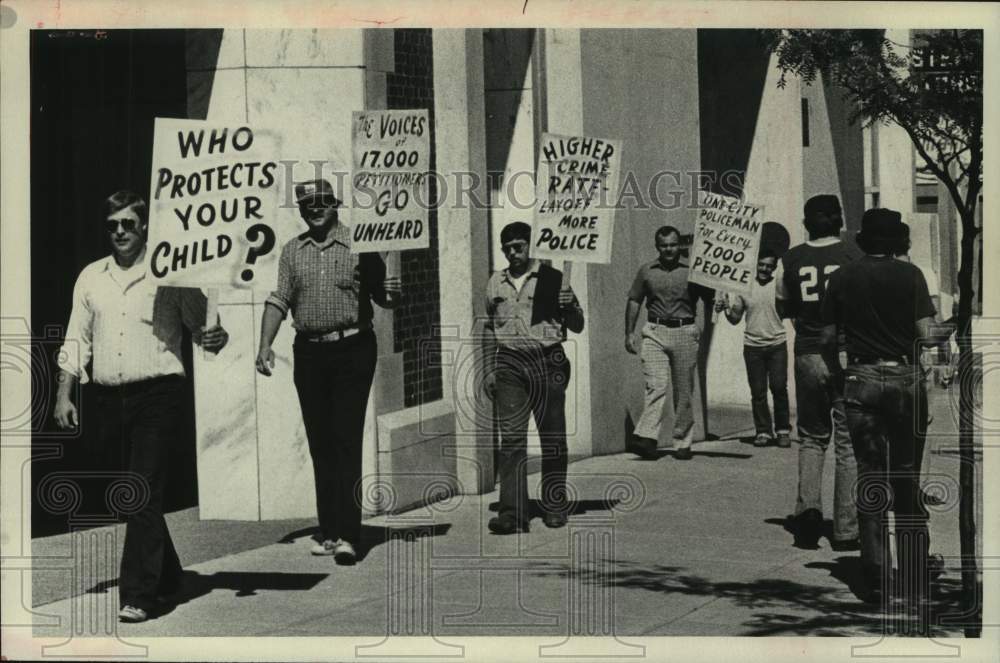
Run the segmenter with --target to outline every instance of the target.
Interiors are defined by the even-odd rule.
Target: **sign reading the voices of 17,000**
[[[756,264],[763,224],[763,207],[754,205],[733,197],[719,195],[701,190],[698,197],[698,210],[690,259],[689,280],[716,289],[742,294],[748,294],[756,273]]]
[[[428,174],[430,162],[430,130],[428,112],[422,109],[354,111],[352,135],[354,206],[352,212],[351,249],[353,253],[429,248],[428,201]]]
[[[545,133],[542,137],[536,173],[536,195],[531,253],[532,257],[606,264],[610,262],[621,148],[621,141],[568,136]]]
[[[279,176],[277,160],[280,144],[277,134],[238,124],[228,125],[203,121],[155,118],[148,238],[149,272],[156,281],[165,285],[204,287],[271,288],[276,281],[277,259],[275,223]]]

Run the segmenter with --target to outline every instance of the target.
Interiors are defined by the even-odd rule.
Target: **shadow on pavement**
[[[255,596],[258,591],[307,591],[313,588],[326,578],[329,574],[317,573],[245,572],[218,572],[210,574],[202,574],[192,571],[184,571],[179,590],[164,600],[150,615],[154,618],[168,614],[174,610],[177,606],[207,595],[216,590],[234,591],[234,597]],[[88,594],[106,593],[118,585],[118,579],[102,582],[87,590]]]
[[[376,547],[392,539],[410,540],[432,536],[438,536],[445,535],[451,528],[451,523],[435,523],[403,527],[378,526],[363,524],[361,528],[360,541],[355,544],[358,562],[363,561],[369,552]],[[281,538],[278,543],[289,544],[305,536],[309,536],[312,540],[317,542],[321,541],[319,528],[315,526],[292,531]]]
[[[581,569],[554,568],[550,571],[539,570],[540,575],[561,576],[572,574],[587,585],[722,599],[737,607],[753,610],[740,624],[746,636],[845,636],[895,634],[918,634],[916,616],[898,611],[885,614],[880,606],[846,599],[840,586],[814,585],[777,578],[766,578],[742,582],[718,582],[687,572],[683,566],[648,565],[625,561],[604,560],[601,564]],[[960,609],[960,584],[956,581],[938,581],[926,634],[937,636],[961,635],[961,627],[955,625]],[[849,586],[856,583],[860,572],[856,558],[842,557],[831,563],[806,564],[807,568],[828,569],[831,575]],[[734,620],[742,612],[734,610]]]

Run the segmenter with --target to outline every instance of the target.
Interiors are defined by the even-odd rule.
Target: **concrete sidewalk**
[[[853,594],[859,575],[858,552],[834,553],[825,537],[817,550],[797,550],[783,524],[794,503],[797,477],[797,443],[790,449],[756,448],[732,434],[729,439],[695,444],[693,461],[679,461],[667,455],[652,463],[626,454],[585,459],[570,465],[571,495],[578,505],[566,528],[551,531],[535,518],[529,534],[499,537],[485,529],[498,494],[453,497],[430,507],[366,521],[363,559],[354,567],[336,566],[331,558],[310,557],[310,523],[199,523],[196,528],[226,527],[234,549],[201,561],[185,555],[188,539],[174,531],[187,574],[181,603],[160,617],[138,625],[115,625],[120,636],[339,636],[424,635],[791,635],[859,635],[883,633],[887,619],[878,609],[864,604]],[[78,582],[84,593],[37,606],[37,636],[87,635],[80,622],[111,625],[118,605],[115,581],[92,583]],[[945,491],[945,503],[932,509],[932,549],[946,555],[947,571],[938,584],[941,612],[958,613],[958,493]],[[929,443],[925,470],[942,486],[958,480],[958,458],[948,450],[958,442]],[[935,396],[936,428],[948,439],[951,417],[944,391]],[[833,462],[831,450],[825,475],[827,513],[832,495]],[[961,627],[933,627],[938,635],[961,635]],[[538,476],[533,475],[531,491],[536,494]]]

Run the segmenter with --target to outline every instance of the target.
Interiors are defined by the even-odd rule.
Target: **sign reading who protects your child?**
[[[276,132],[256,129],[240,124],[227,125],[203,121],[155,118],[149,218],[149,273],[161,285],[215,288],[242,288],[271,289],[276,281],[278,241],[287,234],[275,228],[278,193],[280,138]]]
[[[353,112],[353,132],[352,136],[354,207],[352,211],[351,248],[353,253],[396,251],[429,247],[428,212],[429,205],[430,129],[428,113],[425,109],[389,110],[357,111]]]
[[[542,137],[536,173],[536,195],[532,252],[533,257],[569,261],[608,264],[611,259],[611,247],[622,141],[544,133]]]
[[[764,225],[763,208],[732,197],[720,195],[701,190],[699,194],[689,272],[689,280],[714,289],[748,295],[756,273],[756,265],[762,229]]]

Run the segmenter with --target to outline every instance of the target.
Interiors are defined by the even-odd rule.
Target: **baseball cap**
[[[295,186],[295,195],[296,203],[299,204],[312,201],[317,198],[327,201],[332,201],[333,205],[338,207],[342,205],[342,201],[334,194],[334,190],[330,182],[324,179],[316,179],[297,183]]]

